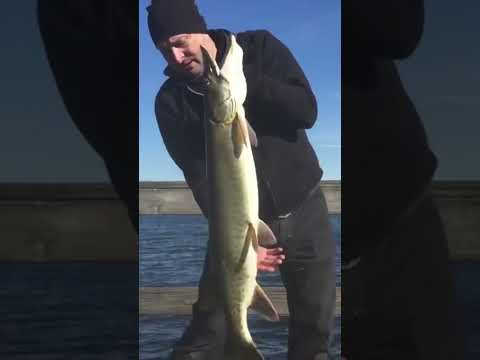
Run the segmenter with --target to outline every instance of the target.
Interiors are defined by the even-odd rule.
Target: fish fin
[[[247,256],[250,249],[250,245],[252,245],[257,252],[258,248],[258,242],[256,232],[254,227],[253,224],[249,223],[248,226],[246,235],[243,249],[238,262],[236,269],[237,272],[241,269],[245,261]],[[257,248],[254,247],[257,246]]]
[[[264,247],[270,247],[274,245],[278,242],[273,232],[270,228],[265,222],[260,219],[259,218],[258,225],[258,231],[257,235],[259,244]]]
[[[251,239],[251,243],[256,253],[257,251],[258,253],[259,243],[258,234],[253,224],[251,223],[249,223],[249,230]]]
[[[248,120],[245,119],[245,123],[247,127],[247,130],[250,141],[252,147],[257,147],[258,145],[258,140],[256,134],[254,130],[249,123]]]
[[[279,321],[279,315],[273,304],[259,284],[257,284],[255,290],[253,298],[250,306],[252,310],[254,310],[261,315],[263,315],[267,320],[274,321]]]
[[[256,133],[246,118],[245,113],[243,106],[238,107],[238,115],[241,121],[243,136],[245,140],[245,146],[246,144],[246,139],[247,135],[250,141],[250,145],[253,147],[257,147],[258,145],[258,141]]]
[[[242,117],[241,114],[243,112],[238,112],[237,114],[237,118],[242,137],[243,142],[246,147],[247,145],[247,138],[249,135],[248,125],[246,120],[243,115]]]
[[[236,118],[233,120],[232,127],[232,138],[234,153],[235,157],[238,159],[242,153],[243,150],[246,143],[245,133],[242,127],[242,122],[237,112]]]
[[[232,336],[229,336],[226,342],[225,350],[226,348],[225,359],[228,360],[264,360],[264,357],[256,347],[254,343],[236,339]]]

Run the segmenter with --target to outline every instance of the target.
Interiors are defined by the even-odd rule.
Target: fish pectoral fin
[[[249,123],[248,120],[245,119],[245,123],[247,127],[247,130],[251,145],[251,146],[256,147],[258,146],[258,140],[256,134],[254,130]]]
[[[259,244],[264,247],[270,247],[274,245],[278,242],[273,232],[267,224],[260,219],[259,218],[258,225],[258,233],[257,235]]]
[[[247,144],[246,141],[247,136],[250,140],[250,144],[253,148],[258,146],[258,141],[257,136],[254,130],[248,121],[245,116],[245,112],[243,107],[238,108],[238,115],[240,122],[242,130],[243,137],[245,141],[245,145]]]
[[[243,128],[242,127],[242,122],[240,118],[237,112],[237,114],[232,124],[232,140],[233,144],[234,154],[236,158],[239,158],[242,153],[244,146],[246,146],[246,135]]]
[[[252,245],[257,253],[258,249],[258,241],[256,232],[255,228],[252,223],[249,223],[246,235],[244,244],[236,269],[237,273],[240,270],[245,262],[249,250],[251,245]]]
[[[274,321],[279,321],[279,315],[273,304],[264,291],[257,283],[255,290],[253,298],[251,303],[250,308],[266,318],[267,320]]]
[[[247,224],[249,228],[248,229],[247,236],[251,237],[250,238],[251,243],[256,253],[257,252],[258,254],[259,242],[258,235],[257,231],[252,223]]]

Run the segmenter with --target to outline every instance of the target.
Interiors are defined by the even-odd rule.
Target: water
[[[467,351],[466,360],[480,360],[480,287],[478,284],[480,277],[480,262],[460,262],[452,265],[454,276],[455,274],[457,299],[459,311],[458,320]]]
[[[109,360],[138,359],[138,281],[137,264],[104,264],[92,263],[30,264],[0,264],[0,359],[17,360],[54,360],[61,359],[84,360]]]
[[[15,360],[111,360],[138,359],[138,341],[141,341],[141,359],[165,359],[172,344],[181,334],[188,321],[185,317],[161,317],[143,316],[138,325],[138,264],[92,263],[1,263],[0,271],[0,359]],[[168,284],[176,286],[195,286],[201,269],[204,246],[201,241],[192,243],[193,236],[205,237],[205,224],[188,216],[176,218],[146,216],[141,218],[142,234],[141,243],[140,286],[157,286]],[[480,267],[479,262],[453,264],[460,310],[459,319],[463,325],[468,353],[466,360],[480,360],[480,288],[477,284],[480,277]],[[253,335],[269,359],[285,359],[285,349],[281,345],[287,342],[286,323],[266,323],[252,317]],[[337,317],[334,333],[333,350],[338,355],[340,335],[340,319]],[[339,236],[340,219],[332,217],[337,240]],[[278,284],[278,278],[273,275],[261,280]],[[164,249],[172,249],[183,255],[174,257]],[[191,239],[184,237],[185,232],[192,234]],[[168,236],[164,238],[159,236],[165,232]],[[168,275],[159,277],[162,271]],[[171,245],[175,238],[177,246]],[[196,268],[188,271],[192,264]],[[184,234],[176,238],[174,234]],[[176,225],[168,226],[168,222]]]
[[[142,215],[140,219],[140,287],[193,287],[197,286],[203,266],[208,237],[208,226],[206,220],[200,215]],[[172,345],[181,335],[189,320],[187,317],[141,315],[140,320],[140,360],[167,359]],[[249,319],[249,326],[255,341],[267,360],[271,359],[280,360],[286,359],[286,345],[288,340],[287,325],[286,320],[275,323],[265,321],[252,314]],[[337,246],[337,286],[341,286],[340,265],[340,215],[332,215],[330,217]],[[340,359],[340,317],[336,317],[331,349],[333,359]],[[283,286],[278,272],[274,273],[260,273],[258,282],[265,286]]]

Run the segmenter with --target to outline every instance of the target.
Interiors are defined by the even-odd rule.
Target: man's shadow
[[[132,1],[56,0],[38,0],[37,7],[38,22],[48,59],[65,106],[73,122],[86,140],[104,161],[113,185],[120,198],[127,204],[131,221],[138,234],[138,37],[138,27],[136,2]]]

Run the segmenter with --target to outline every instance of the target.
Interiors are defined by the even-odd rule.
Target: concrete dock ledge
[[[142,315],[190,315],[192,310],[192,305],[197,299],[198,293],[198,289],[193,287],[179,287],[175,288],[169,287],[143,287],[139,289],[139,313]],[[281,317],[289,317],[286,295],[286,291],[284,287],[263,287]],[[341,288],[336,288],[336,305],[335,309],[336,315],[340,315],[341,311]]]
[[[0,244],[0,261],[36,261],[40,262],[65,261],[138,261],[138,238],[130,223],[125,207],[109,184],[0,184],[0,228],[2,240]],[[433,184],[433,194],[445,224],[452,258],[455,261],[469,260],[480,261],[480,181],[438,181]],[[140,182],[139,187],[139,202],[140,214],[200,214],[199,209],[194,200],[191,192],[184,182]],[[341,185],[339,181],[324,181],[322,185],[330,211],[335,214],[341,212]]]
[[[185,182],[141,182],[139,186],[139,208],[140,214],[200,214],[200,210],[194,199],[193,195]],[[322,181],[321,185],[324,192],[330,213],[339,214],[341,211],[341,185],[339,181]]]

